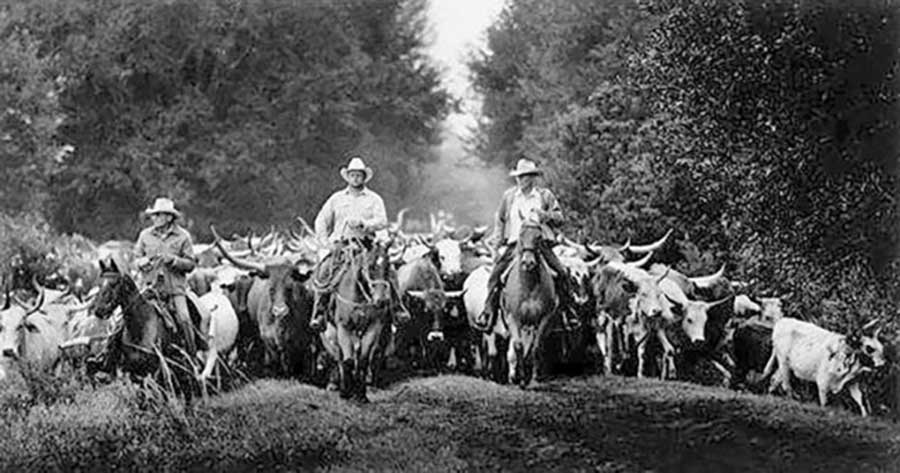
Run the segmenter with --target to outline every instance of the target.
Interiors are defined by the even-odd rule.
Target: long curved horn
[[[630,238],[626,240],[626,243],[619,248],[618,251],[623,252],[631,248],[631,242]]]
[[[707,276],[697,277],[688,278],[696,287],[707,288],[714,284],[723,276],[725,269],[724,263],[719,270],[715,273]]]
[[[714,307],[723,303],[731,299],[732,297],[733,296],[729,296],[710,303],[707,303],[707,309]]]
[[[462,290],[456,291],[446,291],[445,293],[446,297],[451,298],[456,298],[461,297],[467,292],[467,288]]]
[[[402,230],[406,213],[410,210],[409,209],[405,207],[398,212],[397,217],[396,223],[394,225],[395,230],[399,231]]]
[[[255,254],[256,252],[254,249],[252,241],[253,239],[253,232],[252,231],[248,233],[247,238],[247,245],[250,251],[250,254]]]
[[[221,239],[212,224],[210,224],[210,229],[215,239],[214,242],[216,246],[222,253],[225,258],[237,267],[252,271],[256,271],[262,274],[268,274],[264,265],[235,258],[227,251],[221,243]]]
[[[600,256],[592,260],[585,262],[586,267],[590,268],[595,266],[600,263],[604,260],[604,256]]]
[[[26,317],[31,314],[36,312],[41,309],[42,306],[45,299],[45,289],[37,281],[36,276],[32,281],[33,286],[38,290],[38,296],[35,303],[32,307],[23,307],[26,313]]]
[[[297,220],[301,225],[305,231],[309,233],[310,235],[314,235],[315,233],[308,223],[301,217],[299,216],[298,215]]]
[[[625,264],[627,264],[633,267],[638,268],[639,268],[645,265],[650,260],[654,253],[652,251],[648,253],[645,256],[639,260],[626,262]]]
[[[663,237],[656,241],[650,244],[646,245],[630,245],[626,242],[626,246],[628,250],[634,253],[646,253],[657,250],[663,246],[674,230],[669,229]]]
[[[300,241],[303,239],[303,235],[298,234],[292,227],[288,229],[289,235],[291,240],[296,241]]]

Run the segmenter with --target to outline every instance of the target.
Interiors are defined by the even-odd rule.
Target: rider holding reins
[[[355,240],[361,241],[365,245],[371,245],[376,231],[386,228],[388,223],[384,202],[380,196],[365,185],[373,178],[374,171],[365,164],[360,156],[355,155],[350,160],[347,166],[340,169],[340,175],[348,183],[347,187],[332,194],[322,207],[315,220],[314,226],[318,240],[329,243],[330,247],[328,254],[323,257],[316,269],[315,277],[320,280],[332,272],[341,263],[335,259],[340,256],[340,250],[348,241]],[[331,301],[331,292],[317,291],[315,295],[314,311],[310,326],[316,330],[324,330],[327,310]],[[404,311],[395,290],[392,291],[395,307],[400,308],[398,312]],[[402,312],[394,316],[404,317]],[[392,281],[394,288],[396,290],[396,282]]]
[[[197,351],[195,335],[187,304],[187,287],[186,274],[193,270],[196,265],[191,235],[175,221],[182,215],[174,206],[173,201],[167,198],[157,198],[153,206],[144,212],[152,219],[152,225],[140,232],[134,251],[137,257],[133,263],[140,271],[140,285],[142,289],[153,288],[164,298],[170,298],[175,310],[174,315],[179,325],[179,329],[184,337],[187,352],[194,355]]]
[[[475,322],[479,329],[486,331],[493,329],[500,302],[500,297],[502,290],[501,278],[512,261],[515,254],[514,250],[523,224],[527,220],[533,220],[541,224],[544,235],[539,246],[541,256],[557,275],[555,279],[556,291],[559,298],[563,322],[570,327],[578,323],[577,318],[571,313],[572,303],[568,272],[552,250],[553,232],[549,227],[558,227],[563,221],[563,215],[555,196],[548,188],[536,186],[536,179],[542,172],[533,161],[523,158],[518,161],[517,168],[508,174],[516,178],[517,186],[509,189],[503,195],[495,219],[495,238],[498,257],[488,281],[488,294],[484,309]]]

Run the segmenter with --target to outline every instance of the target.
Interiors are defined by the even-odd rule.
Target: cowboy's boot
[[[309,325],[312,330],[316,332],[323,332],[326,328],[326,309],[328,306],[329,294],[322,292],[316,292],[314,296],[314,302],[313,313]]]
[[[478,316],[475,321],[476,328],[483,332],[488,332],[492,331],[495,324],[496,318],[500,303],[500,298],[501,292],[499,283],[494,286],[489,288],[489,292],[485,304],[485,308]]]
[[[556,278],[556,288],[559,299],[559,308],[561,316],[561,320],[567,330],[572,330],[578,328],[581,324],[575,311],[574,302],[572,298],[572,289],[566,276],[561,275]]]
[[[392,282],[391,289],[392,299],[391,303],[393,307],[393,320],[398,325],[403,325],[411,320],[411,314],[402,302],[402,298],[397,288],[398,287],[395,280]]]

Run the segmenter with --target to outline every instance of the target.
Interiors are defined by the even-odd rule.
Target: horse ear
[[[104,259],[99,259],[98,264],[99,262],[100,273],[102,274],[108,272],[109,272],[109,268],[106,263]]]
[[[110,259],[109,267],[109,271],[115,273],[121,273],[121,272],[116,263],[114,259]]]

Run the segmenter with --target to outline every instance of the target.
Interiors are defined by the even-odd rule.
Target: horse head
[[[100,285],[99,290],[92,303],[91,311],[98,317],[105,320],[111,316],[116,307],[125,304],[129,295],[137,290],[135,284],[128,275],[122,272],[114,260],[112,258],[107,262],[101,259],[99,262],[100,268]]]
[[[538,266],[539,261],[538,256],[538,251],[542,236],[542,230],[539,224],[531,222],[525,222],[522,227],[519,234],[518,245],[518,250],[521,267],[527,272],[533,272]]]
[[[389,282],[390,278],[391,261],[389,250],[391,243],[378,240],[374,242],[372,249],[366,254],[366,263],[363,269],[363,280],[368,288],[369,293],[372,304],[379,307],[386,305],[390,302],[391,296],[391,287]]]

